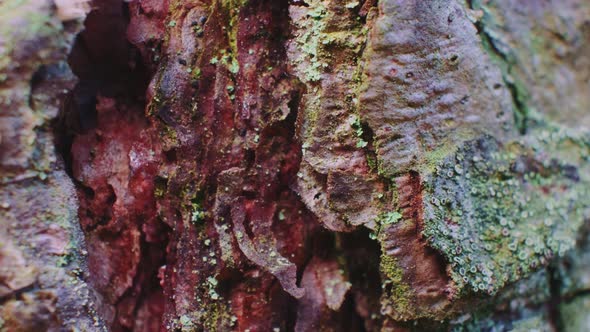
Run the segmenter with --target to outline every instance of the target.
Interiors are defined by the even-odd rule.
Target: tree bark
[[[590,329],[590,200],[590,3],[583,0],[518,1],[506,0],[205,0],[61,1],[8,0],[0,4],[0,177],[0,331],[353,331],[584,331]]]

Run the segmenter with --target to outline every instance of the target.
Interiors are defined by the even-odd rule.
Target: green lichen
[[[316,82],[320,80],[322,70],[327,64],[321,60],[326,57],[321,56],[321,47],[324,37],[323,32],[327,26],[327,22],[324,18],[329,14],[325,6],[319,1],[312,1],[308,14],[311,19],[306,21],[305,24],[309,24],[301,35],[295,39],[301,51],[301,57],[295,61],[303,65],[303,72],[304,76],[300,78],[305,82]]]
[[[528,331],[542,331],[547,332],[551,331],[548,317],[542,312],[525,312],[523,317],[513,317],[510,319],[495,315],[488,311],[472,313],[454,321],[450,325],[449,331],[456,332],[468,332],[491,331],[517,331],[521,332]]]
[[[300,77],[304,82],[309,83],[318,82],[321,78],[323,72],[330,67],[331,55],[330,48],[336,46],[353,51],[353,53],[359,53],[363,43],[358,42],[358,37],[366,34],[366,30],[360,26],[346,31],[329,31],[331,21],[335,20],[332,16],[334,14],[326,8],[322,2],[318,1],[313,1],[310,5],[310,9],[307,14],[310,18],[298,23],[303,32],[295,38],[300,54],[299,58],[295,59],[296,66],[299,66],[303,75]]]
[[[199,203],[192,203],[191,216],[191,222],[196,223],[197,223],[203,220],[207,217],[207,212],[203,210]]]
[[[232,313],[230,301],[222,295],[218,288],[220,282],[219,275],[215,273],[216,269],[217,259],[215,249],[217,246],[216,240],[209,239],[204,222],[193,226],[196,237],[195,241],[200,244],[205,244],[198,247],[204,249],[200,252],[202,256],[197,258],[202,260],[209,268],[202,268],[191,272],[200,276],[195,286],[195,291],[194,304],[189,307],[198,309],[192,311],[180,311],[178,319],[172,321],[167,330],[196,331],[223,331],[230,330],[235,324],[236,320]],[[197,199],[193,198],[193,205]]]
[[[377,219],[378,223],[382,225],[396,224],[397,223],[402,219],[402,214],[396,211],[392,211],[394,212],[386,212],[380,215]]]
[[[77,258],[76,253],[76,247],[75,246],[77,243],[76,239],[71,236],[69,241],[65,248],[65,253],[64,253],[57,258],[56,265],[59,267],[63,267],[68,266],[73,262],[75,262]]]
[[[219,2],[221,11],[225,13],[227,17],[227,24],[224,28],[228,39],[230,51],[228,52],[222,50],[220,55],[222,64],[227,67],[230,72],[235,75],[239,72],[240,66],[237,59],[238,49],[237,41],[238,25],[238,21],[240,9],[248,3],[248,0],[222,0]],[[217,58],[214,58],[216,61],[211,60],[213,65],[217,63]]]
[[[459,290],[494,294],[506,284],[521,278],[545,264],[553,255],[562,255],[575,244],[576,234],[589,212],[590,205],[583,197],[589,197],[588,162],[583,159],[590,152],[587,138],[571,135],[561,130],[544,127],[536,130],[534,134],[522,141],[499,145],[491,136],[470,142],[439,164],[434,174],[424,183],[425,225],[424,234],[433,246],[445,256],[452,268],[451,277]],[[556,158],[544,159],[539,156],[551,156]]]
[[[179,319],[179,323],[181,324],[182,328],[182,330],[187,330],[193,327],[193,324],[191,319],[186,315],[182,315]]]
[[[181,328],[187,326],[181,331],[193,331],[197,330],[195,325],[206,331],[231,330],[230,327],[235,325],[236,320],[232,313],[231,308],[227,301],[220,296],[215,290],[219,281],[214,277],[210,276],[202,284],[197,286],[197,294],[201,294],[195,298],[198,310],[184,314],[189,318],[183,320],[181,315],[180,320]],[[187,324],[182,324],[184,323],[191,322]]]
[[[204,329],[206,331],[231,330],[231,327],[235,325],[236,319],[231,313],[229,305],[222,301],[214,301],[199,299],[197,299],[200,309],[196,311],[183,314],[177,320],[173,321],[170,330],[178,329],[183,332],[191,332]]]
[[[233,74],[235,75],[236,74],[239,72],[239,68],[240,68],[239,64],[236,58],[234,57],[228,67],[229,71]]]
[[[239,12],[241,8],[245,6],[248,2],[248,0],[222,0],[220,1],[222,9],[227,13],[229,19],[228,26],[227,26],[230,45],[233,54],[237,54],[238,49],[237,44],[237,36],[238,22]]]
[[[204,204],[204,196],[198,187],[194,187],[193,185],[186,185],[181,192],[180,197],[182,197],[183,201],[187,202],[184,206],[185,215],[189,216],[191,223],[197,227],[202,227],[203,225],[202,221],[203,221],[211,215],[205,210]]]
[[[218,284],[218,280],[214,277],[208,277],[207,280],[207,285],[209,289],[208,292],[208,294],[211,300],[218,300],[220,297],[221,296],[217,293],[216,288]]]
[[[362,138],[362,137],[364,133],[361,122],[359,116],[354,116],[354,120],[351,124],[351,126],[355,131],[358,141],[357,139],[356,147],[359,148],[365,148],[368,144],[369,143]]]
[[[221,50],[218,55],[214,57],[210,60],[210,64],[216,65],[220,64],[227,68],[227,69],[231,74],[235,75],[239,72],[240,68],[239,62],[236,57],[236,53],[229,52],[225,50]]]
[[[317,122],[324,117],[322,104],[329,103],[331,99],[342,98],[349,115],[343,114],[342,118],[346,121],[355,113],[358,102],[355,97],[356,85],[361,81],[356,79],[358,73],[359,59],[365,44],[367,29],[358,19],[358,15],[351,11],[344,13],[339,10],[343,5],[332,2],[317,0],[307,1],[308,7],[301,7],[292,15],[294,28],[293,38],[289,44],[289,59],[299,79],[304,83],[308,83],[308,90],[305,96],[305,113],[302,137],[311,139],[316,128]],[[324,92],[322,85],[318,83],[326,72],[325,82],[343,85],[343,90],[351,92],[341,96],[332,96],[330,92]],[[359,148],[367,147],[368,143],[361,138],[357,138],[351,143]],[[342,132],[330,140],[334,142],[349,139],[348,133]],[[338,121],[330,121],[331,129],[337,131]],[[316,142],[304,142],[304,147],[316,145]],[[345,20],[339,15],[349,15],[349,19]],[[334,54],[334,49],[340,50],[337,58]],[[326,148],[331,151],[332,146]]]

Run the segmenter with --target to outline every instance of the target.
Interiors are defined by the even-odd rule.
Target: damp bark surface
[[[590,203],[590,48],[590,4],[581,0],[554,1],[364,0],[145,0],[59,1],[7,0],[0,5],[0,331],[519,331],[583,331],[590,328],[589,236]]]

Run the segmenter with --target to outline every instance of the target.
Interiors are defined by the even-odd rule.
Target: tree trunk
[[[583,0],[540,1],[510,0],[189,0],[100,0],[7,0],[0,3],[0,219],[0,331],[382,331],[587,331],[590,325],[590,3]]]

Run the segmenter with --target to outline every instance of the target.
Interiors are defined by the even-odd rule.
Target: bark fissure
[[[159,222],[153,197],[155,178],[154,158],[159,158],[158,146],[152,141],[143,112],[146,104],[144,93],[148,85],[149,72],[125,36],[130,14],[125,3],[118,1],[106,1],[93,10],[85,20],[86,30],[78,36],[69,59],[70,65],[80,81],[70,93],[54,131],[59,134],[56,143],[64,158],[69,175],[77,186],[80,203],[79,216],[89,249],[90,282],[102,296],[99,300],[100,313],[113,331],[138,330],[151,330],[160,325],[163,308],[163,293],[157,277],[159,267],[165,264],[167,227]]]

